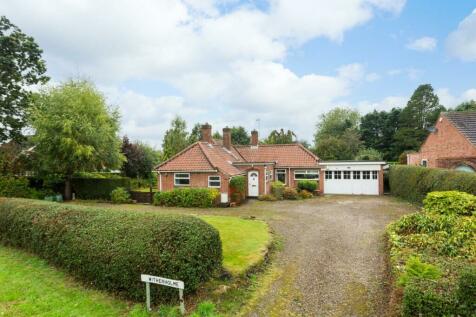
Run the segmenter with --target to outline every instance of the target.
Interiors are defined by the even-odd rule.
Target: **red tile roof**
[[[275,145],[243,146],[235,146],[236,149],[247,162],[275,162],[277,167],[317,167],[319,158],[300,144],[277,144]]]
[[[211,144],[204,142],[197,142],[187,148],[170,159],[164,162],[157,167],[157,171],[182,171],[186,172],[218,170],[230,176],[238,175],[244,173],[233,164],[240,163],[275,163],[277,167],[313,168],[317,166],[319,158],[300,144],[265,145],[253,146],[248,145],[238,146],[233,146],[230,151],[217,143]]]

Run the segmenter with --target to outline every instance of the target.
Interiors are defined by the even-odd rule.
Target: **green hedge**
[[[6,245],[22,248],[38,255],[70,272],[73,276],[97,288],[113,292],[130,299],[144,301],[145,286],[140,280],[141,273],[161,276],[185,281],[185,292],[192,292],[203,282],[209,279],[215,271],[221,267],[222,255],[221,243],[218,231],[200,219],[191,216],[150,213],[113,212],[102,209],[22,199],[12,199],[0,198],[0,242]],[[167,287],[153,287],[153,296],[162,301],[177,296],[177,291]]]
[[[53,193],[47,190],[37,189],[30,187],[30,182],[26,177],[0,176],[0,196],[5,197],[15,197],[26,198],[43,199],[46,195],[50,195]]]
[[[111,196],[111,192],[118,187],[122,187],[129,191],[130,187],[130,179],[126,177],[117,177],[112,178],[73,178],[72,182],[72,186],[73,190],[76,194],[76,199],[96,199],[109,200]]]
[[[312,193],[316,191],[318,186],[318,182],[317,181],[305,180],[300,180],[302,181],[298,181],[297,186],[298,189],[301,190],[305,190],[311,193]]]
[[[179,207],[197,207],[206,208],[213,207],[218,205],[219,199],[220,194],[218,190],[214,189],[202,188],[183,188],[181,189],[175,189],[171,191],[167,191],[159,192],[155,193],[154,198],[154,205],[164,206]]]
[[[275,181],[271,183],[271,194],[279,200],[282,200],[285,188],[285,184],[279,181]]]
[[[428,168],[415,166],[399,165],[390,167],[389,178],[390,191],[394,195],[403,198],[411,202],[417,203],[421,203],[429,192],[438,191],[447,191],[456,190],[472,194],[476,194],[476,173],[461,172],[452,170]]]

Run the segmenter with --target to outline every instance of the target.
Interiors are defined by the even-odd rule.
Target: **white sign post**
[[[151,310],[150,285],[150,283],[155,284],[177,288],[179,289],[179,293],[180,309],[182,316],[185,312],[185,307],[183,298],[184,282],[182,281],[169,279],[161,277],[154,276],[143,274],[141,274],[141,281],[146,283],[146,298],[147,308],[150,312]]]

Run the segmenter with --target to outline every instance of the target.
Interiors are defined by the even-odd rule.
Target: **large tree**
[[[365,115],[361,119],[360,127],[361,139],[365,147],[375,149],[383,154],[383,158],[387,160],[397,160],[399,153],[395,153],[393,144],[395,135],[399,127],[399,117],[401,112],[401,108],[394,108],[389,111],[377,111],[375,110]]]
[[[328,160],[335,159],[345,160],[346,159],[353,159],[357,154],[360,149],[361,145],[359,130],[359,122],[360,116],[358,112],[352,109],[340,108],[336,108],[320,116],[320,120],[317,125],[317,130],[314,137],[315,151],[320,158]]]
[[[117,111],[107,106],[104,97],[95,87],[92,83],[80,80],[76,81],[70,80],[60,85],[46,89],[37,96],[31,112],[31,125],[34,130],[33,142],[36,144],[35,151],[40,161],[40,171],[50,174],[62,175],[65,180],[65,200],[71,199],[71,180],[73,175],[78,172],[100,171],[106,169],[119,169],[125,157],[120,153],[121,142],[118,136],[119,126],[119,115]]]
[[[278,130],[273,130],[265,140],[264,143],[269,144],[286,144],[295,143],[297,138],[295,133],[293,131],[289,130],[285,131],[285,130],[281,128],[278,132]]]
[[[48,81],[48,77],[44,75],[46,71],[45,61],[41,58],[42,51],[32,37],[25,35],[18,27],[13,24],[4,16],[0,16],[0,142],[11,140],[20,141],[22,138],[22,129],[26,124],[26,117],[27,111],[31,103],[31,97],[32,93],[29,87],[38,84],[42,84]]]
[[[241,145],[246,145],[250,143],[250,137],[248,133],[244,127],[240,126],[233,126],[230,131],[232,144]]]
[[[126,159],[121,169],[122,172],[125,176],[137,178],[149,178],[153,168],[159,161],[158,156],[156,151],[149,146],[136,141],[137,142],[131,142],[127,136],[124,136],[123,139],[121,150]]]
[[[166,160],[170,158],[187,147],[190,143],[189,137],[186,128],[186,123],[181,117],[177,116],[172,120],[170,129],[167,130],[164,136],[163,143],[162,142],[163,159]]]
[[[191,144],[201,140],[201,130],[202,124],[198,123],[196,123],[192,129],[192,130],[188,137],[188,143]]]
[[[434,125],[440,113],[445,108],[439,103],[439,99],[430,84],[419,85],[412,95],[406,106],[401,113],[400,118],[400,125],[403,127],[425,130]]]

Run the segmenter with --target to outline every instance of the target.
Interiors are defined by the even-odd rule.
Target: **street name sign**
[[[155,284],[179,289],[180,312],[181,310],[182,315],[185,314],[185,306],[183,296],[183,291],[185,287],[183,281],[170,279],[162,277],[154,276],[145,274],[141,274],[141,281],[146,283],[146,300],[147,308],[150,312],[151,310],[150,284]]]

